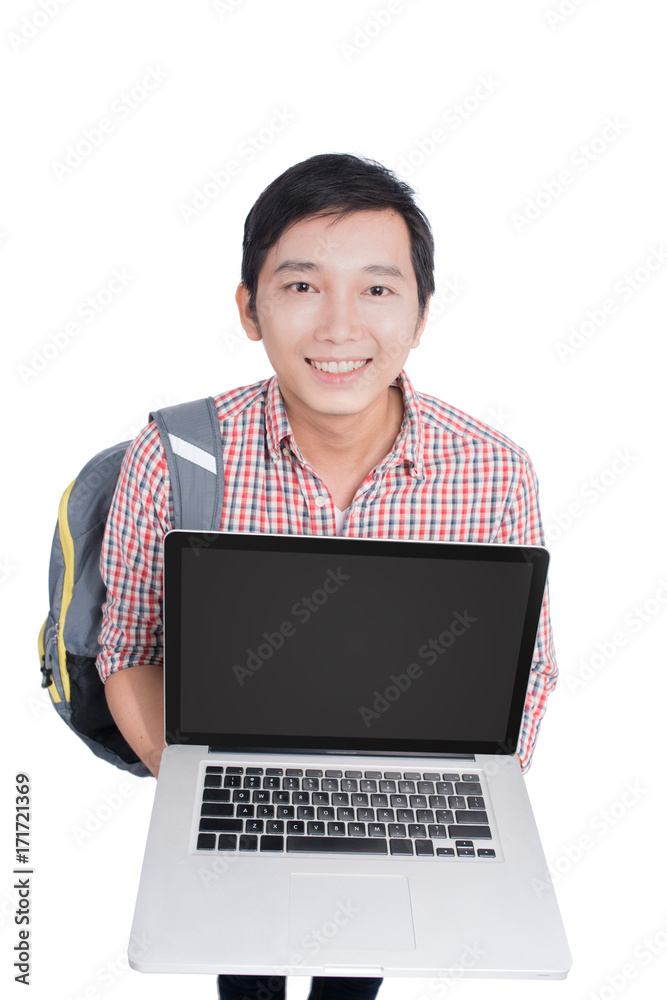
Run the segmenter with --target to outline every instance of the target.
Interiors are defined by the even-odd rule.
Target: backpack
[[[106,521],[123,460],[131,441],[124,441],[95,455],[66,489],[60,502],[49,565],[49,611],[38,640],[43,687],[48,688],[57,713],[97,756],[136,775],[148,777],[151,773],[122,736],[108,708],[104,688],[95,663],[100,647],[97,638],[101,630],[103,604],[106,599],[106,589],[98,567]],[[222,444],[218,414],[213,397],[167,407],[148,415],[156,423],[166,455],[172,489],[175,528],[219,531],[221,522],[223,493]]]

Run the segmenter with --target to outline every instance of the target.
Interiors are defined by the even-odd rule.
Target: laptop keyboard
[[[496,858],[496,852],[480,774],[459,772],[351,770],[309,768],[207,765],[204,772],[196,847],[200,852],[277,853],[309,853],[339,855],[463,858]]]

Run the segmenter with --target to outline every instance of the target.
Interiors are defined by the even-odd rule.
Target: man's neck
[[[298,406],[292,406],[284,399],[287,414],[296,442],[304,458],[315,470],[341,472],[365,469],[367,473],[391,450],[401,427],[404,412],[402,390],[398,387],[388,387],[387,392],[377,400],[370,411],[352,415],[305,414]]]

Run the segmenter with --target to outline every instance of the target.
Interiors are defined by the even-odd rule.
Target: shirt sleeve
[[[549,610],[549,594],[547,581],[539,622],[533,659],[522,720],[518,749],[523,773],[529,771],[541,722],[546,710],[547,698],[556,686],[558,674]],[[538,492],[538,481],[528,454],[523,453],[523,466],[517,491],[504,516],[497,541],[544,546],[544,533],[539,509]]]
[[[156,425],[151,422],[131,443],[123,461],[107,520],[100,559],[100,571],[107,590],[107,599],[102,608],[103,618],[98,641],[102,647],[95,664],[103,683],[115,671],[141,664],[163,664],[162,584],[162,539],[173,524],[173,513],[166,458]]]

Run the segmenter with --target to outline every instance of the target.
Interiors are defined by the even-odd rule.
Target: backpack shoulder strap
[[[174,509],[174,527],[196,530],[220,530],[224,485],[222,443],[218,413],[213,397],[202,399],[166,407],[149,414],[149,420],[155,420],[166,454],[172,489]]]

